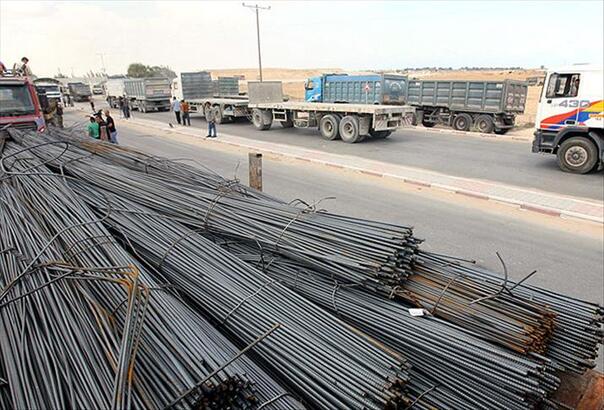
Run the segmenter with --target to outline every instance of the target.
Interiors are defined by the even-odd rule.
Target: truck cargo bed
[[[290,101],[277,103],[263,103],[249,104],[250,108],[267,109],[292,110],[326,112],[341,112],[365,114],[379,114],[404,113],[413,112],[413,108],[408,106],[381,105],[363,104],[350,104],[328,103],[298,102]]]

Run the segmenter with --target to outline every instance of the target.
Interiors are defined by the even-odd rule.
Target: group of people
[[[90,116],[87,128],[88,136],[94,139],[105,141],[115,144],[119,144],[117,140],[118,135],[114,120],[111,116],[108,108],[103,111],[99,110],[99,111]],[[102,117],[104,112],[105,118]]]
[[[30,60],[26,57],[22,57],[21,62],[13,64],[12,73],[14,75],[18,75],[30,77],[34,78],[33,74],[28,64]],[[4,76],[7,73],[11,73],[7,67],[0,60],[0,76]]]
[[[184,100],[179,100],[174,96],[171,105],[171,110],[174,112],[178,125],[191,126],[190,115],[190,107],[188,103]],[[216,127],[216,121],[215,114],[214,110],[210,109],[206,111],[206,118],[208,125],[208,134],[205,138],[217,138]]]

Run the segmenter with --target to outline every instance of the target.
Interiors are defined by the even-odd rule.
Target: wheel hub
[[[587,160],[588,156],[587,150],[584,148],[579,146],[575,146],[568,149],[565,154],[565,159],[567,163],[575,167],[579,167],[585,164]]]

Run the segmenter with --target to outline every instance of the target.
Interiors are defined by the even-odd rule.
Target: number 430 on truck
[[[603,71],[602,66],[584,65],[574,65],[561,69],[553,70],[548,72],[540,100],[536,123],[536,130],[532,148],[533,152],[549,153],[557,155],[559,167],[564,171],[574,173],[585,174],[604,165],[604,96]]]

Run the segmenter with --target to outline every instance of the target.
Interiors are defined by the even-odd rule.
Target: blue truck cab
[[[358,75],[334,74],[324,74],[321,76],[312,77],[306,80],[305,85],[305,101],[310,102],[343,103],[368,104],[381,104],[398,105],[405,104],[407,84],[408,80],[406,76],[382,74]]]

